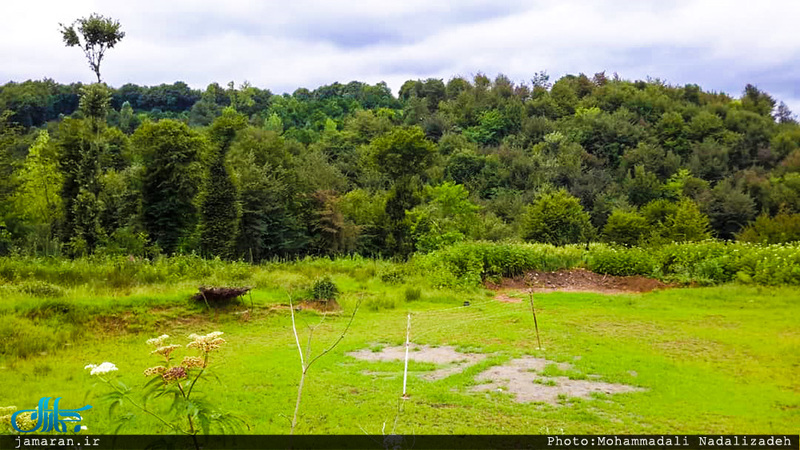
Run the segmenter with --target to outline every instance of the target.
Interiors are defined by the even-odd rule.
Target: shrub
[[[389,284],[397,284],[401,283],[405,281],[405,275],[402,269],[396,268],[390,268],[380,273],[380,278],[382,282]]]
[[[766,214],[762,214],[752,223],[743,229],[736,237],[738,241],[768,244],[776,244],[789,242],[800,241],[800,214],[789,214],[782,212],[772,218]]]
[[[642,215],[635,211],[627,211],[619,209],[615,209],[609,217],[606,224],[603,229],[603,236],[606,241],[627,246],[632,246],[638,244],[646,234],[649,229],[647,221]]]
[[[766,285],[779,285],[783,284],[796,285],[800,284],[800,245],[756,245],[744,243],[730,243],[715,241],[705,241],[696,243],[672,244],[653,249],[652,252],[659,263],[661,276],[686,282],[695,281],[705,284],[720,283],[737,280]]]
[[[315,300],[324,301],[335,300],[339,292],[338,288],[328,275],[316,280],[312,287],[312,296]]]
[[[583,210],[578,199],[572,196],[563,189],[553,194],[544,194],[529,207],[523,217],[521,230],[523,239],[530,241],[561,245],[585,242],[593,236],[594,230],[590,222],[590,215]]]
[[[19,291],[35,297],[54,298],[63,297],[64,293],[63,289],[55,285],[42,281],[35,280],[31,281],[27,281],[15,287],[19,290]]]
[[[705,240],[711,237],[709,230],[709,218],[703,214],[692,200],[685,198],[676,203],[663,199],[652,202],[642,208],[642,214],[648,221],[651,231],[648,242],[652,244],[678,242],[688,242]]]
[[[711,237],[709,230],[709,218],[701,212],[698,207],[692,200],[684,198],[678,204],[674,215],[670,217],[661,235],[662,239],[679,242],[701,241]]]

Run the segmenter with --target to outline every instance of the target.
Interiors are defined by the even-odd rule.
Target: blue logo
[[[67,432],[67,422],[76,422],[73,431],[77,433],[81,428],[80,422],[82,418],[79,412],[91,409],[92,405],[87,405],[81,408],[70,410],[65,409],[59,410],[59,404],[61,397],[55,398],[52,409],[48,409],[51,397],[44,397],[39,400],[38,408],[29,410],[21,410],[14,413],[11,418],[11,424],[14,429],[21,433],[30,433],[38,430],[42,432],[56,431],[57,432]],[[36,422],[35,427],[29,430],[23,430],[18,427],[16,419],[19,414],[31,412],[31,420]]]

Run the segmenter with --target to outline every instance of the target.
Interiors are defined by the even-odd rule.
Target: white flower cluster
[[[108,362],[104,362],[100,365],[90,364],[86,365],[84,369],[91,369],[90,375],[100,375],[108,373],[113,371],[117,371],[119,369],[112,363]]]
[[[152,345],[156,347],[160,347],[167,338],[168,340],[169,336],[165,334],[155,338],[154,338],[147,340],[147,344]]]
[[[189,335],[189,338],[194,340],[186,346],[189,348],[199,348],[202,352],[207,353],[220,347],[220,345],[226,342],[225,340],[219,337],[224,332],[216,331],[203,336],[204,335],[193,334]]]

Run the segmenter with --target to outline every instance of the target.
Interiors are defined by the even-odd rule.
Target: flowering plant
[[[204,399],[199,398],[194,388],[199,380],[205,378],[210,362],[210,354],[227,342],[220,337],[223,333],[216,331],[205,335],[189,334],[190,341],[184,348],[199,350],[199,356],[187,355],[178,361],[174,354],[185,346],[167,343],[169,335],[163,335],[146,341],[153,349],[150,353],[161,359],[161,364],[145,369],[142,374],[150,379],[144,387],[140,400],[134,398],[133,389],[115,377],[118,368],[110,362],[105,362],[99,365],[89,364],[84,368],[91,370],[90,375],[96,376],[113,390],[104,396],[110,405],[109,413],[113,414],[117,409],[128,404],[141,411],[155,418],[173,432],[195,436],[201,431],[207,434],[214,428],[216,432],[224,433],[238,430],[244,422],[239,418],[227,413],[220,412]],[[117,431],[128,422],[134,419],[135,414],[124,414],[119,417],[121,423]],[[168,409],[152,404],[159,402],[161,398],[171,399]]]

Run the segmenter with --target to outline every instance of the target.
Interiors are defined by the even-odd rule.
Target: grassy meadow
[[[301,368],[293,332],[287,292],[297,301],[304,300],[313,281],[328,274],[341,291],[338,301],[343,311],[327,315],[313,333],[312,354],[318,354],[341,335],[357,302],[361,305],[343,341],[308,370],[296,433],[508,433],[796,433],[800,410],[800,289],[788,287],[766,287],[738,284],[672,289],[642,294],[542,293],[534,295],[543,349],[538,348],[527,294],[513,290],[505,293],[521,303],[500,302],[484,287],[434,288],[425,273],[409,271],[406,265],[377,260],[349,258],[336,260],[314,259],[257,265],[188,259],[134,269],[135,262],[96,263],[84,260],[20,264],[0,260],[0,373],[0,405],[32,409],[41,397],[62,397],[62,409],[92,405],[83,420],[90,433],[113,433],[126,417],[120,433],[170,433],[159,421],[125,405],[111,412],[102,395],[109,390],[83,366],[108,361],[119,367],[111,376],[138,390],[148,382],[142,371],[159,363],[146,340],[167,333],[170,343],[187,345],[189,334],[222,331],[226,343],[210,355],[209,377],[197,383],[198,395],[246,422],[242,432],[258,434],[289,433]],[[476,376],[488,368],[528,354],[572,366],[561,373],[554,363],[546,368],[551,374],[640,387],[639,392],[578,398],[560,397],[557,404],[516,402],[507,391],[475,392]],[[409,362],[408,399],[402,401],[403,361],[361,361],[346,353],[367,348],[373,351],[404,343],[409,313],[413,345],[452,346],[461,351],[486,354],[486,358],[461,372],[433,382],[421,377],[438,367],[432,363]],[[222,308],[188,300],[200,284],[253,286],[252,296]],[[317,310],[303,309],[296,314],[300,342],[305,349],[310,328],[324,318]],[[170,402],[158,401],[149,404],[156,411],[166,411]],[[191,354],[185,347],[175,351],[179,358]]]

